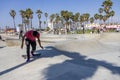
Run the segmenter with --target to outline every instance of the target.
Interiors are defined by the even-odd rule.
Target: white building
[[[49,26],[50,30],[53,30],[53,22],[52,24],[49,20],[48,22],[48,28]]]

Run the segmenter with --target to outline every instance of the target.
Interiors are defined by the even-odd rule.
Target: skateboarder
[[[40,36],[39,32],[32,30],[28,30],[30,31],[27,31],[24,35],[22,39],[21,50],[23,47],[24,41],[25,39],[26,49],[27,57],[27,61],[25,62],[29,62],[30,58],[30,45],[32,48],[31,52],[32,56],[34,56],[34,52],[36,49],[36,38],[38,41],[39,46],[43,49],[43,46],[41,45]]]

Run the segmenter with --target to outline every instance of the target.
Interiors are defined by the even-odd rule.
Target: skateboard
[[[34,56],[30,55],[30,58],[36,58],[41,56],[41,54],[34,54]],[[21,55],[25,60],[27,57],[27,55]]]

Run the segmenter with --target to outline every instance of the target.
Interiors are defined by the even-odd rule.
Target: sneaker
[[[32,52],[31,51],[32,56],[34,56],[36,55]]]
[[[27,59],[26,62],[30,62],[30,59]]]

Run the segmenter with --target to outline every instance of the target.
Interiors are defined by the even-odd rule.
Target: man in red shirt
[[[26,49],[27,55],[27,63],[30,59],[30,44],[32,48],[31,52],[32,56],[34,56],[34,52],[36,49],[36,38],[37,38],[39,45],[43,50],[43,46],[41,46],[40,35],[37,31],[29,30],[31,31],[27,31],[23,37],[22,40],[21,48],[23,48],[24,40],[26,41],[25,44],[26,42],[26,47],[27,51]]]

